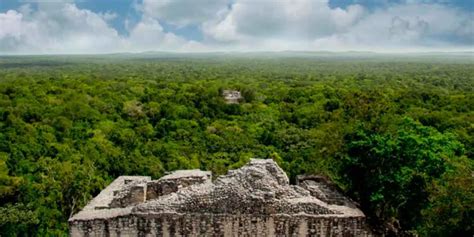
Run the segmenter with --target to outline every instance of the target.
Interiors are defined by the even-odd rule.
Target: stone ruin
[[[70,235],[74,236],[322,236],[373,236],[365,222],[365,216],[352,201],[342,195],[337,188],[325,179],[318,176],[298,176],[297,185],[290,185],[288,178],[281,168],[272,160],[252,159],[248,164],[236,170],[232,170],[212,181],[210,172],[197,170],[186,170],[176,171],[157,180],[142,176],[120,176],[96,197],[81,211],[69,219]]]
[[[242,99],[241,92],[236,90],[223,90],[222,94],[227,104],[238,104],[241,99]]]

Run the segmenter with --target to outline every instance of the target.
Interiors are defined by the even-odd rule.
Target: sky
[[[474,51],[474,0],[0,0],[0,54],[94,54],[128,52],[168,51],[172,52],[261,51],[338,51],[407,52]]]

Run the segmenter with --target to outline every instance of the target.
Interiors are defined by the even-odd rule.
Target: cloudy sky
[[[293,50],[318,51],[322,50],[337,51],[347,50],[389,52],[436,51],[474,51],[474,0],[0,0],[0,54],[42,54],[97,53],[163,51],[192,52],[223,51],[270,51]]]

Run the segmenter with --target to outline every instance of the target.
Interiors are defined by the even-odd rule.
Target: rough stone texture
[[[355,207],[352,201],[342,194],[340,189],[326,178],[322,176],[310,175],[298,175],[297,178],[297,185],[302,187],[309,191],[311,195],[329,204],[349,206],[355,208]]]
[[[241,93],[240,91],[232,90],[223,90],[222,95],[223,95],[225,100],[227,104],[237,104],[240,102],[238,101],[242,99]]]
[[[181,171],[176,171],[157,180],[151,181],[147,183],[146,192],[146,200],[150,200],[155,199],[161,196],[176,192],[180,189],[186,187],[193,185],[211,182],[211,172],[207,172],[198,170],[179,170]]]
[[[336,187],[324,178],[317,176],[299,176],[298,185],[290,185],[287,176],[273,160],[252,159],[249,163],[239,169],[229,171],[227,175],[220,176],[212,183],[210,172],[195,170],[177,171],[152,182],[149,177],[137,177],[123,176],[118,178],[104,190],[81,211],[69,220],[71,236],[345,236],[372,236],[365,223],[365,216],[349,199],[340,194]]]

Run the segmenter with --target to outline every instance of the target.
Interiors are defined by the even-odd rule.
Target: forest
[[[334,182],[350,197],[359,204],[374,229],[379,233],[426,236],[472,236],[474,231],[474,59],[471,55],[391,55],[349,54],[254,54],[227,55],[223,54],[157,55],[149,53],[132,55],[34,56],[0,56],[0,236],[68,236],[67,220],[119,175],[147,175],[157,179],[168,171],[197,168],[223,174],[246,163],[251,158],[268,158],[277,161],[293,181],[298,174],[318,174],[326,176]],[[228,89],[239,90],[243,97],[239,104],[226,104],[221,92]]]

